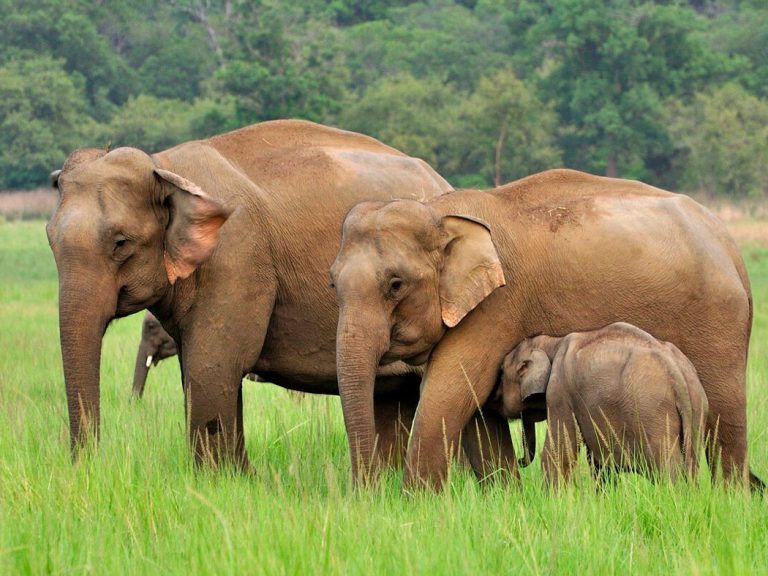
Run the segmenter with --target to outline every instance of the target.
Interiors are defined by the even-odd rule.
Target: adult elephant
[[[442,485],[446,476],[448,448],[457,444],[463,426],[494,389],[503,357],[525,338],[540,334],[560,336],[599,328],[617,321],[629,322],[680,348],[694,364],[710,403],[708,430],[716,433],[724,475],[735,480],[747,478],[745,371],[752,318],[752,302],[748,276],[738,250],[722,223],[693,200],[633,181],[604,178],[568,170],[554,170],[537,174],[490,191],[456,191],[428,201],[364,202],[353,209],[344,221],[342,246],[331,272],[341,310],[337,338],[337,362],[347,434],[354,439],[352,459],[365,464],[371,458],[374,429],[371,402],[374,376],[381,365],[401,360],[421,364],[429,356],[406,461],[406,484]],[[753,485],[761,482],[751,474]]]
[[[243,466],[247,464],[243,434],[241,380],[251,371],[285,387],[306,392],[337,393],[335,338],[338,311],[327,273],[339,245],[338,231],[344,215],[356,203],[364,199],[429,198],[450,188],[425,162],[408,156],[369,137],[302,121],[275,121],[258,124],[204,140],[189,142],[151,156],[135,148],[76,150],[51,178],[60,193],[59,204],[46,229],[59,272],[60,332],[73,452],[98,431],[101,339],[110,321],[148,307],[178,344],[187,411],[188,432],[196,458],[216,464],[224,456]],[[401,385],[414,377],[414,368],[398,363],[376,371],[377,412],[382,446],[395,436],[397,415],[407,411],[399,402],[416,405],[412,385],[400,396]]]

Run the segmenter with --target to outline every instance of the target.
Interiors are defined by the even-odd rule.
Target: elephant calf
[[[577,452],[579,437],[583,438],[594,471],[597,476],[604,467],[663,472],[674,478],[683,470],[692,476],[696,473],[698,448],[708,413],[708,401],[693,365],[675,345],[659,341],[646,332],[630,324],[617,322],[598,330],[572,333],[562,337],[539,336],[524,340],[503,361],[501,384],[491,406],[508,418],[523,418],[524,454],[520,465],[529,464],[535,449],[534,422],[547,419],[548,430],[542,457],[542,464],[546,479],[551,484],[568,480]]]
[[[141,398],[145,388],[148,372],[151,366],[156,366],[160,361],[177,355],[178,351],[174,340],[162,326],[160,322],[152,313],[147,311],[143,319],[141,339],[137,354],[132,388],[134,396]],[[246,379],[253,381],[263,381],[256,374],[250,373],[246,375]],[[299,399],[301,393],[290,391],[292,398]]]
[[[141,399],[144,392],[148,372],[151,365],[157,365],[159,361],[177,355],[177,347],[173,338],[165,331],[160,322],[152,313],[147,312],[143,318],[141,341],[138,349],[134,373],[133,388],[133,394]]]

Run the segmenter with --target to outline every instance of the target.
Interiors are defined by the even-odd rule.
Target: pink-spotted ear
[[[460,215],[443,216],[440,226],[446,239],[443,267],[439,280],[442,320],[447,327],[454,327],[467,314],[496,289],[506,283],[500,261],[491,237],[489,226],[475,217]]]
[[[220,229],[230,215],[232,211],[207,195],[194,183],[170,171],[155,168],[154,172],[163,184],[165,201],[169,205],[170,217],[165,239],[164,264],[169,281],[173,284],[180,278],[186,278],[192,274],[194,270],[209,258],[218,244]]]

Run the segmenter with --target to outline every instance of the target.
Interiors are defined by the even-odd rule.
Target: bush
[[[768,190],[768,101],[752,95],[739,86],[730,84],[707,94],[697,94],[690,106],[670,106],[670,130],[684,159],[683,166],[684,185],[689,188],[696,188],[711,194],[722,194],[740,197],[764,195]]]

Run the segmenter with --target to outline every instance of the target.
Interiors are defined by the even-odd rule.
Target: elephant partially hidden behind
[[[570,334],[563,337],[539,336],[525,340],[504,358],[500,385],[495,397],[487,406],[499,410],[506,418],[523,418],[524,455],[521,464],[528,465],[535,453],[534,422],[547,419],[547,434],[541,460],[545,477],[551,485],[569,480],[582,438],[596,477],[604,469],[625,469],[663,473],[674,479],[681,474],[695,475],[698,464],[698,453],[702,443],[702,432],[708,416],[708,402],[693,365],[674,344],[658,341],[645,331],[626,323],[618,322],[597,330]]]
[[[165,330],[158,319],[150,312],[146,312],[142,322],[141,340],[138,349],[134,371],[132,392],[135,397],[142,398],[144,393],[149,370],[151,366],[155,366],[161,361],[177,355],[177,347],[175,341]],[[257,382],[262,381],[256,374],[250,373],[246,375],[246,379]]]
[[[450,185],[422,161],[406,155],[370,137],[302,121],[265,122],[203,140],[189,142],[152,155],[135,148],[75,150],[50,178],[61,198],[46,231],[59,273],[59,326],[73,453],[98,434],[100,417],[100,361],[102,338],[110,321],[148,308],[178,344],[190,444],[197,461],[217,465],[222,458],[247,468],[243,420],[242,378],[250,371],[287,388],[316,393],[338,394],[335,356],[338,309],[327,273],[339,246],[339,230],[345,214],[360,200],[426,199],[450,190]],[[371,409],[376,411],[379,454],[397,453],[416,406],[420,370],[400,362],[376,370],[375,402],[371,394]]]
[[[159,321],[151,312],[147,312],[143,318],[141,336],[135,364],[132,390],[135,397],[140,399],[143,395],[150,366],[155,366],[161,361],[177,354],[177,347],[175,341],[163,328]]]

